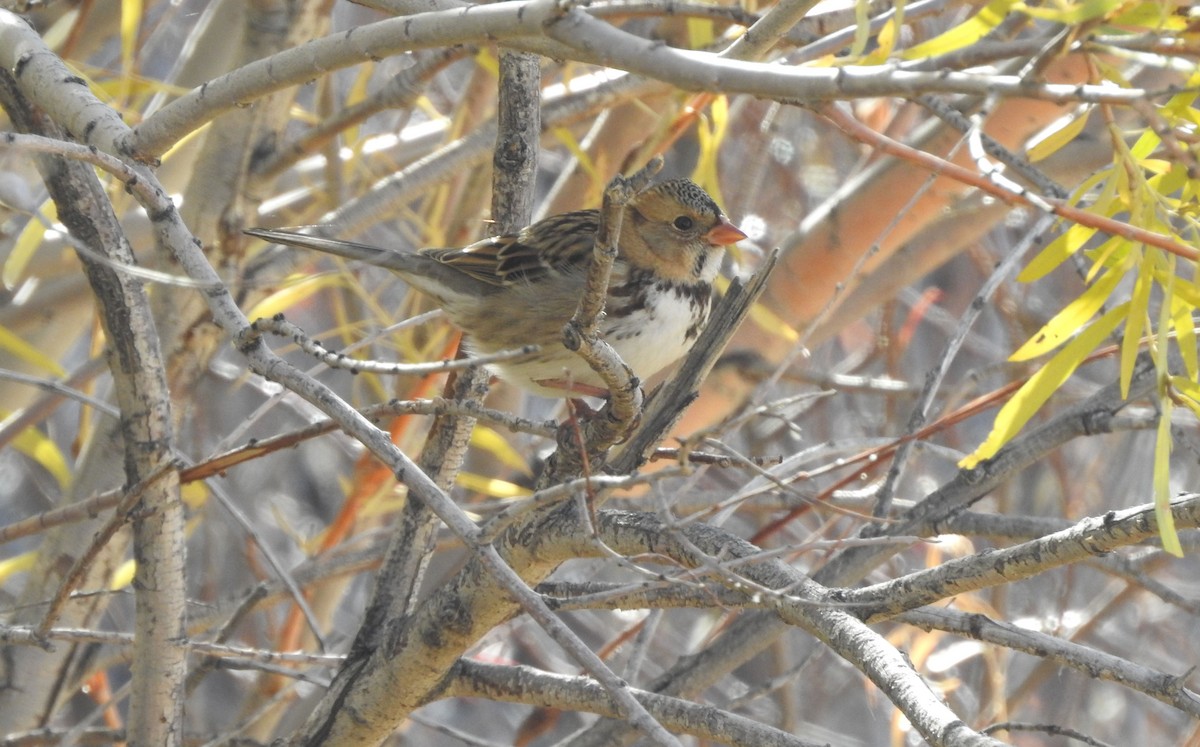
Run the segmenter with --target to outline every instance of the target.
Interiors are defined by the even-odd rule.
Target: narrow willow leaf
[[[1060,126],[1043,137],[1035,144],[1027,149],[1027,156],[1030,161],[1035,163],[1048,157],[1075,139],[1087,124],[1091,108],[1086,108],[1074,118],[1065,121]]]
[[[601,177],[591,156],[581,145],[571,131],[565,127],[556,127],[551,130],[552,136],[556,139],[576,158],[579,165],[589,176],[594,184],[601,182]]]
[[[47,228],[57,220],[56,206],[48,198],[38,209],[37,214],[33,216],[22,229],[11,250],[5,258],[0,273],[0,280],[5,288],[12,291],[23,278],[25,271],[38,249],[42,246]]]
[[[1195,324],[1192,316],[1196,307],[1189,303],[1185,303],[1179,300],[1179,293],[1171,305],[1171,326],[1175,330],[1177,346],[1179,350],[1188,376],[1193,380],[1200,378],[1200,357],[1198,357],[1197,340],[1195,332]],[[1176,292],[1183,284],[1178,282],[1175,287]]]
[[[1131,242],[1121,236],[1114,236],[1095,249],[1085,252],[1092,260],[1092,264],[1085,278],[1085,282],[1092,282],[1095,276],[1106,267],[1121,267],[1123,272],[1127,272],[1133,255],[1130,250]]]
[[[1167,373],[1169,362],[1167,333],[1170,323],[1170,307],[1174,299],[1173,292],[1176,262],[1173,254],[1166,262],[1167,281],[1163,286],[1164,297],[1159,309],[1157,324],[1158,335],[1153,347],[1156,368],[1158,373],[1158,391],[1161,414],[1158,425],[1153,468],[1153,484],[1155,500],[1155,511],[1159,526],[1159,535],[1165,551],[1181,558],[1183,554],[1170,508],[1170,454],[1173,444],[1170,426],[1173,401],[1170,396]]]
[[[910,48],[903,53],[902,57],[907,60],[938,56],[973,44],[994,29],[1018,3],[1017,0],[993,0],[973,17],[934,38]]]
[[[1035,257],[1028,264],[1018,276],[1018,281],[1026,283],[1032,282],[1042,278],[1065,261],[1077,251],[1096,233],[1097,229],[1092,227],[1079,224],[1074,224],[1049,244]]]
[[[485,475],[463,471],[456,476],[456,484],[468,490],[480,493],[496,499],[511,499],[527,497],[533,492],[529,489],[511,482]]]
[[[1170,429],[1171,404],[1169,398],[1161,398],[1161,414],[1158,426],[1154,457],[1153,478],[1155,513],[1159,528],[1160,539],[1165,551],[1177,557],[1183,557],[1183,552],[1178,536],[1170,506],[1169,458],[1172,445]]]
[[[134,69],[137,52],[139,48],[138,36],[143,14],[143,4],[141,0],[122,0],[120,26],[122,70],[127,74],[131,73]]]
[[[694,49],[701,50],[711,46],[714,40],[714,26],[712,21],[708,19],[696,18],[687,18],[687,26],[690,49]]]
[[[5,327],[0,326],[0,351],[6,352],[15,358],[33,367],[47,372],[56,377],[62,378],[67,375],[65,370],[57,361],[41,352],[36,346],[32,345]]]
[[[68,489],[72,481],[72,477],[68,461],[56,444],[36,427],[30,426],[17,435],[13,442],[16,449],[37,463],[56,480],[60,489],[64,492]]]
[[[1022,4],[1016,8],[1034,18],[1047,21],[1069,25],[1075,25],[1104,16],[1124,5],[1124,0],[1087,0],[1079,3],[1065,3],[1058,8],[1050,7],[1033,7]]]
[[[1141,164],[1142,161],[1150,156],[1161,144],[1161,137],[1155,133],[1152,129],[1146,129],[1142,133],[1130,148],[1130,155]]]
[[[479,50],[474,58],[475,62],[494,77],[499,79],[499,58],[492,50],[485,47]]]
[[[136,561],[131,558],[123,562],[114,572],[110,580],[109,588],[114,591],[118,591],[129,587],[133,581],[136,569]]]
[[[1120,365],[1120,383],[1122,397],[1127,396],[1142,337],[1146,324],[1151,292],[1153,285],[1155,259],[1159,254],[1158,250],[1149,249],[1144,252],[1129,305],[1130,309],[1121,344]]]
[[[959,463],[960,467],[969,469],[994,456],[1004,444],[1011,440],[1087,357],[1118,325],[1125,317],[1129,304],[1125,303],[1109,311],[1068,343],[1023,385],[997,414],[993,427],[983,444]]]
[[[1180,400],[1198,417],[1200,417],[1200,384],[1193,380],[1182,376],[1172,376],[1169,380],[1172,387],[1179,396]]]
[[[484,425],[477,425],[473,430],[470,437],[471,445],[487,453],[507,467],[527,475],[531,474],[527,459],[513,448],[509,441],[492,428]]]
[[[252,320],[276,315],[285,312],[306,300],[322,289],[347,285],[345,277],[339,274],[319,274],[288,284],[266,297],[247,312],[248,318]]]
[[[729,110],[727,96],[716,96],[711,101],[707,116],[702,118],[696,131],[700,151],[696,166],[692,174],[692,179],[707,191],[718,204],[726,204],[719,189],[718,166],[718,153],[727,133],[729,122]]]
[[[798,343],[801,338],[800,333],[764,304],[756,302],[749,311],[749,318],[760,328],[793,344]],[[713,283],[717,294],[723,297],[731,282],[720,274]]]
[[[880,65],[886,63],[894,51],[897,35],[897,21],[899,17],[899,13],[894,17],[888,20],[876,36],[876,47],[864,58],[860,64],[867,65]]]
[[[1155,29],[1160,33],[1167,31],[1177,31],[1186,28],[1187,21],[1185,17],[1171,13],[1167,4],[1159,2],[1148,2],[1135,5],[1114,16],[1110,21],[1114,26],[1125,27],[1147,27]]]
[[[857,58],[862,56],[871,37],[870,30],[870,5],[868,0],[855,0],[854,8],[855,12],[855,29],[854,38],[848,53],[850,58]]]
[[[1189,181],[1186,168],[1179,164],[1166,163],[1168,170],[1155,176],[1148,180],[1149,185],[1160,195],[1165,198],[1180,192]],[[1146,165],[1150,159],[1148,159],[1142,163]]]
[[[11,576],[18,573],[31,570],[37,566],[42,557],[39,551],[33,550],[4,560],[0,560],[0,583],[7,583]]]
[[[1110,297],[1125,273],[1118,269],[1111,269],[1073,301],[1044,325],[1041,330],[1010,356],[1009,360],[1015,362],[1030,360],[1046,353],[1062,344],[1084,326],[1101,308]]]

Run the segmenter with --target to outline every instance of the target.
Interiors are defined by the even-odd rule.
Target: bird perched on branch
[[[431,297],[466,335],[469,350],[484,355],[536,343],[541,351],[493,366],[499,378],[546,397],[604,394],[604,383],[581,358],[562,345],[564,324],[571,318],[579,302],[593,254],[600,218],[598,210],[582,210],[549,217],[510,235],[491,237],[461,248],[397,252],[348,241],[323,238],[287,230],[247,229],[246,233],[273,242],[311,249],[377,265],[395,271],[412,287]],[[689,179],[676,179],[653,185],[633,197],[626,207],[600,331],[638,378],[645,379],[677,360],[690,349],[708,320],[713,286],[725,248],[747,236],[726,218],[710,195]]]

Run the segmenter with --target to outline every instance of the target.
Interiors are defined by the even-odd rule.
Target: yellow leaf
[[[37,250],[42,244],[48,226],[52,225],[57,219],[56,205],[48,199],[39,207],[37,212],[21,231],[12,249],[4,262],[0,280],[7,289],[14,289],[23,277],[26,269]]]
[[[1170,321],[1169,308],[1172,304],[1175,267],[1175,258],[1173,254],[1167,261],[1166,271],[1170,274],[1163,286],[1163,300],[1160,306],[1157,330],[1159,334],[1154,347],[1155,364],[1159,373],[1158,386],[1160,417],[1157,430],[1153,470],[1153,483],[1155,499],[1155,512],[1159,527],[1159,535],[1165,551],[1180,558],[1183,554],[1170,508],[1170,453],[1173,443],[1171,432],[1171,422],[1172,400],[1167,387],[1168,347],[1166,335]],[[1157,252],[1148,252],[1148,261],[1155,262]]]
[[[749,312],[749,318],[758,326],[765,331],[782,338],[793,345],[801,340],[799,332],[771,310],[768,306],[761,303],[754,303]],[[718,276],[714,283],[715,288],[718,295],[724,295],[731,282],[723,276]]]
[[[754,303],[749,312],[749,317],[755,324],[766,331],[778,336],[790,343],[794,344],[800,341],[800,333],[772,311],[769,307],[761,303]]]
[[[1096,233],[1098,229],[1080,224],[1073,224],[1035,256],[1018,276],[1018,281],[1026,283],[1035,281],[1045,276],[1077,251]]]
[[[1065,4],[1062,8],[1032,7],[1022,4],[1018,9],[1034,18],[1069,25],[1076,25],[1105,15],[1119,8],[1124,4],[1125,0],[1088,0],[1084,2]]]
[[[602,179],[591,156],[586,152],[568,128],[564,127],[556,127],[551,130],[551,134],[577,159],[579,165],[590,178],[594,186],[598,186],[602,183]]]
[[[265,317],[271,317],[279,313],[283,313],[306,300],[324,288],[345,286],[345,278],[337,274],[321,274],[301,279],[286,285],[268,296],[255,305],[246,315],[252,320]]]
[[[1060,120],[1052,125],[1053,129],[1040,137],[1036,142],[1027,149],[1027,157],[1032,162],[1038,162],[1051,155],[1067,144],[1074,140],[1087,124],[1091,108],[1086,108],[1081,112],[1075,115],[1073,119]]]
[[[493,75],[493,77],[499,78],[499,59],[492,51],[486,48],[481,48],[479,52],[475,55],[475,62]]]
[[[1186,22],[1183,17],[1176,18],[1171,14],[1167,13],[1167,4],[1159,2],[1141,3],[1118,14],[1110,20],[1114,25],[1124,27],[1148,27],[1160,30],[1173,30],[1178,25],[1181,30]],[[1175,19],[1179,23],[1171,23]]]
[[[1158,522],[1160,539],[1165,551],[1177,557],[1183,557],[1183,551],[1178,536],[1170,506],[1169,458],[1172,445],[1170,429],[1170,416],[1171,408],[1169,399],[1163,399],[1155,447],[1153,471],[1153,480],[1155,500],[1155,514]]]
[[[1086,281],[1091,282],[1097,273],[1106,267],[1114,267],[1121,266],[1127,271],[1129,262],[1132,256],[1131,249],[1134,245],[1123,237],[1114,236],[1095,249],[1085,252],[1092,260],[1093,264],[1086,276]]]
[[[109,584],[109,588],[115,591],[123,589],[131,585],[133,580],[136,569],[136,561],[132,557],[121,564],[114,572]]]
[[[121,5],[120,33],[121,37],[122,82],[121,99],[126,101],[129,93],[132,89],[132,74],[135,68],[136,57],[139,49],[138,36],[143,14],[143,5],[142,0],[122,0]]]
[[[19,360],[61,378],[67,375],[65,369],[55,360],[47,356],[35,347],[10,331],[6,327],[0,326],[0,351],[4,351],[12,355]]]
[[[897,20],[900,16],[898,15],[888,20],[876,36],[876,48],[862,60],[861,64],[868,65],[879,65],[885,63],[891,56],[895,48]]]
[[[205,482],[201,480],[197,480],[180,486],[180,496],[184,503],[189,509],[198,510],[204,506],[209,496],[209,490]]]
[[[712,45],[714,38],[714,28],[711,20],[700,18],[689,17],[687,20],[687,26],[689,38],[689,44],[691,49],[704,49]]]
[[[1166,196],[1177,194],[1190,180],[1187,174],[1187,169],[1181,164],[1174,164],[1166,161],[1160,163],[1166,168],[1148,180],[1149,184],[1161,195]],[[1149,169],[1153,163],[1151,159],[1142,160],[1142,165]]]
[[[456,483],[463,488],[499,499],[509,499],[525,497],[533,493],[528,488],[503,480],[484,475],[462,471],[456,476]]]
[[[0,583],[6,583],[14,574],[30,570],[36,567],[39,557],[37,550],[24,553],[8,559],[0,560]]]
[[[729,121],[728,99],[724,96],[715,96],[710,105],[706,116],[701,117],[697,131],[697,137],[700,153],[692,178],[712,196],[718,204],[726,204],[720,191],[717,165],[720,146],[725,137]]]
[[[1171,376],[1169,379],[1171,385],[1180,396],[1183,403],[1200,418],[1200,385],[1193,380],[1180,376]]]
[[[1130,153],[1133,158],[1139,161],[1149,157],[1158,148],[1161,143],[1161,139],[1152,129],[1146,128],[1130,148]]]
[[[1025,361],[1039,356],[1057,347],[1083,327],[1100,309],[1109,298],[1125,273],[1119,269],[1110,269],[1095,283],[1046,323],[1040,331],[1010,356],[1009,360],[1015,362]]]
[[[33,460],[54,477],[60,488],[65,491],[71,484],[72,478],[68,461],[55,443],[35,427],[30,426],[17,435],[13,442],[16,449]]]
[[[870,9],[868,0],[855,0],[855,30],[854,39],[848,53],[851,58],[858,58],[863,54],[870,39]]]
[[[1126,315],[1129,304],[1125,303],[1109,311],[1068,343],[1023,385],[997,415],[992,429],[983,444],[959,463],[960,467],[969,469],[994,456],[1004,444],[1011,440],[1053,394],[1072,374],[1083,361],[1117,326]]]
[[[491,427],[478,424],[472,432],[470,440],[471,445],[484,451],[506,466],[527,475],[531,474],[527,460],[513,448],[509,441]]]
[[[1183,278],[1177,278],[1173,290],[1176,296],[1193,309],[1200,308],[1200,287],[1196,283],[1196,277],[1191,280]],[[1156,275],[1156,277],[1161,284],[1165,281]]]
[[[1183,302],[1176,298],[1171,305],[1172,313],[1171,325],[1176,333],[1177,346],[1180,352],[1184,365],[1189,377],[1194,380],[1200,378],[1200,356],[1198,356],[1197,341],[1192,313],[1196,307],[1188,303]],[[1178,282],[1174,290],[1178,291],[1183,284]]]
[[[910,48],[903,53],[902,57],[907,60],[919,59],[941,55],[970,45],[989,33],[1002,21],[1012,8],[1018,5],[1018,0],[993,0],[973,17],[934,38]]]
[[[1121,344],[1120,367],[1120,381],[1122,398],[1127,396],[1137,355],[1140,349],[1140,340],[1145,327],[1154,275],[1153,270],[1154,260],[1159,254],[1158,249],[1145,251],[1142,261],[1142,265],[1138,272],[1129,306],[1129,313]]]

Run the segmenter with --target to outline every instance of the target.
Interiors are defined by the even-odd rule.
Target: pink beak
[[[747,238],[746,234],[722,216],[718,224],[705,234],[705,240],[714,246],[723,246],[730,245]]]

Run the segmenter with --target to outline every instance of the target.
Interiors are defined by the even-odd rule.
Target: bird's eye
[[[694,220],[688,216],[679,216],[673,220],[673,225],[677,230],[686,231],[694,227]]]

